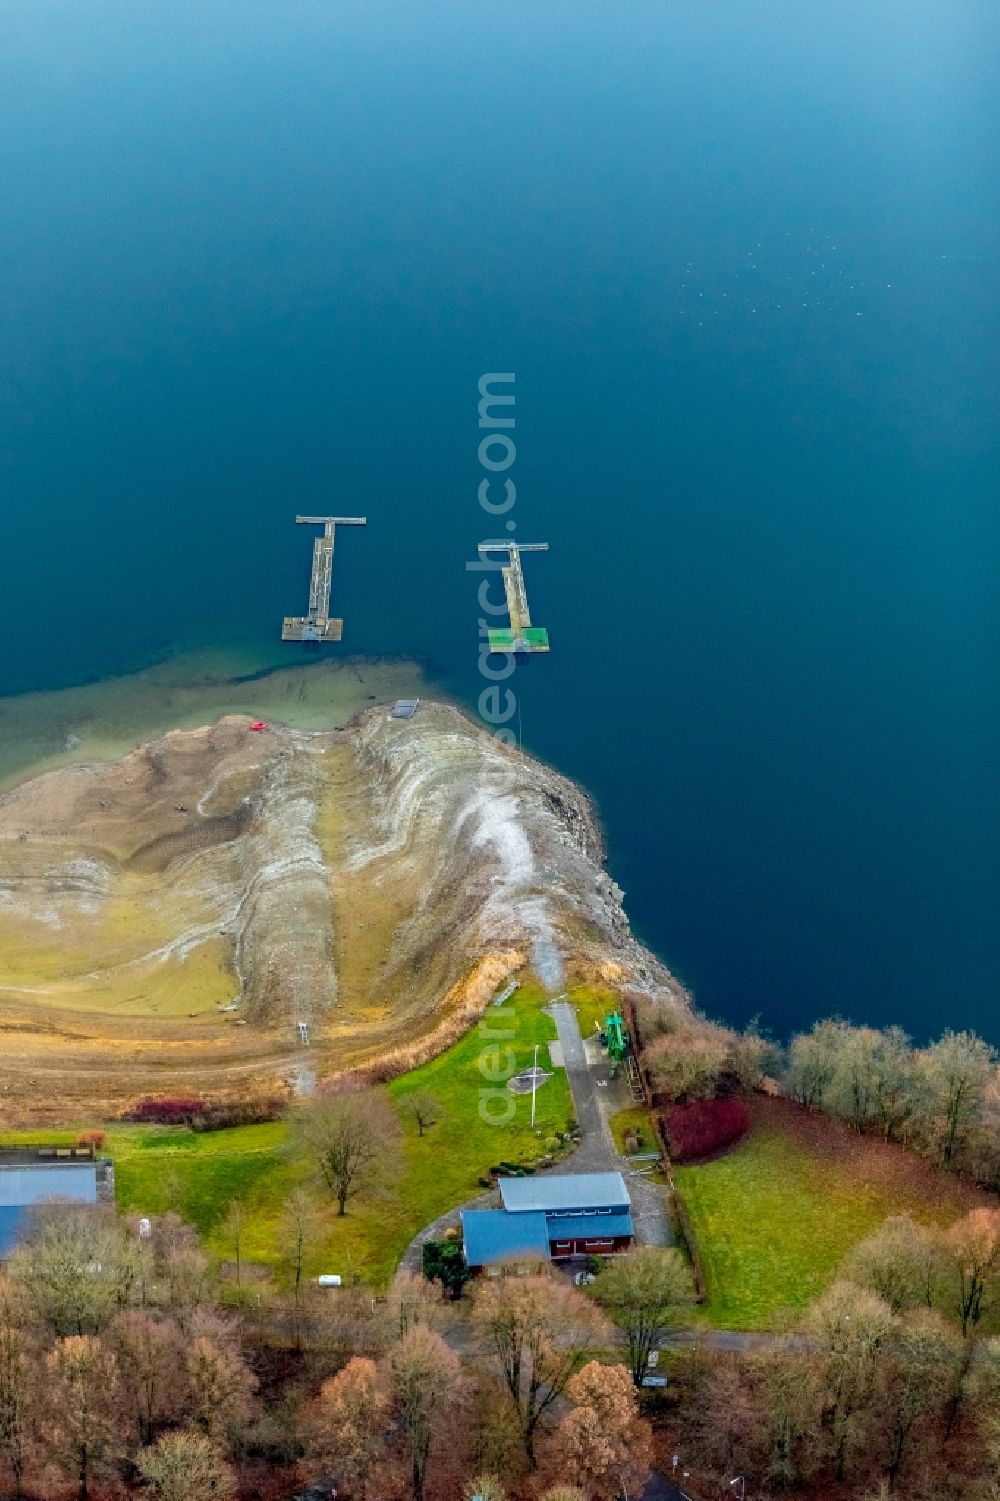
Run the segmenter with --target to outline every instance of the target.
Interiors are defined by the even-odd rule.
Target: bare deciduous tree
[[[235,1475],[218,1447],[202,1433],[184,1429],[164,1435],[154,1446],[144,1450],[137,1459],[137,1466],[156,1501],[231,1501],[237,1490]]]
[[[964,1147],[981,1116],[987,1086],[995,1070],[996,1056],[992,1048],[973,1033],[947,1031],[939,1041],[917,1055],[917,1068],[922,1088],[918,1112],[923,1131],[944,1166],[950,1167],[960,1149]]]
[[[925,1308],[907,1315],[894,1336],[888,1357],[889,1373],[883,1418],[888,1428],[887,1478],[891,1489],[895,1488],[915,1426],[925,1417],[942,1416],[951,1391],[952,1373],[961,1358],[961,1342],[941,1316]]]
[[[128,1303],[138,1272],[138,1248],[125,1229],[105,1207],[58,1205],[42,1207],[32,1229],[10,1260],[10,1275],[22,1285],[39,1321],[57,1337],[100,1334],[117,1310]]]
[[[233,1446],[250,1415],[256,1380],[236,1350],[203,1335],[195,1339],[188,1352],[187,1363],[190,1410],[195,1425],[215,1443]]]
[[[348,1199],[387,1167],[398,1138],[398,1122],[385,1094],[377,1090],[345,1091],[315,1097],[300,1107],[295,1121],[296,1136],[315,1163],[324,1181],[337,1202],[339,1215],[345,1215]]]
[[[196,1231],[171,1213],[154,1221],[151,1243],[154,1271],[163,1307],[172,1317],[183,1334],[188,1335],[194,1327],[199,1311],[210,1302],[215,1292],[214,1281],[209,1261],[199,1242]]]
[[[679,1321],[695,1299],[691,1274],[682,1256],[675,1248],[663,1249],[640,1247],[615,1257],[600,1275],[595,1290],[599,1301],[625,1336],[629,1366],[634,1383],[639,1386],[648,1371],[650,1354],[666,1331]]]
[[[655,1041],[644,1050],[643,1061],[657,1090],[677,1101],[687,1101],[713,1096],[722,1073],[733,1066],[734,1035],[725,1029],[707,1022],[700,1022],[696,1025],[689,1025]]]
[[[241,1198],[235,1196],[230,1202],[225,1218],[223,1228],[227,1244],[233,1255],[236,1285],[242,1285],[242,1256],[244,1239],[248,1218],[247,1206]]]
[[[119,1413],[119,1385],[116,1359],[97,1337],[73,1335],[60,1340],[47,1357],[45,1372],[46,1414],[44,1432],[48,1461],[59,1477],[76,1485],[79,1501],[88,1501],[91,1486],[113,1476],[116,1463],[126,1451]]]
[[[951,1305],[958,1318],[964,1336],[975,1330],[986,1313],[993,1307],[1000,1289],[1000,1211],[983,1207],[974,1210],[953,1225],[946,1234],[944,1239],[947,1255]]]
[[[8,1468],[16,1497],[21,1495],[24,1480],[29,1411],[33,1381],[33,1353],[24,1330],[16,1290],[8,1281],[0,1278],[0,1459]]]
[[[933,1308],[944,1269],[944,1262],[938,1237],[906,1215],[888,1217],[879,1229],[854,1246],[843,1263],[840,1276],[845,1279],[875,1292],[886,1301],[895,1315],[915,1307]]]
[[[847,1282],[836,1282],[811,1306],[803,1322],[804,1331],[816,1350],[821,1382],[823,1423],[830,1439],[835,1477],[843,1480],[849,1461],[863,1446],[879,1404],[883,1398],[884,1366],[880,1356],[897,1323],[887,1303],[875,1294]]]
[[[170,1320],[159,1320],[140,1310],[128,1310],[119,1316],[112,1327],[109,1337],[118,1359],[125,1405],[131,1409],[139,1442],[144,1445],[151,1444],[158,1428],[177,1420],[183,1409],[187,1393],[184,1342],[175,1324]]]
[[[281,1267],[288,1277],[290,1285],[292,1331],[296,1350],[301,1348],[303,1320],[303,1310],[308,1265],[318,1243],[320,1230],[319,1219],[312,1197],[305,1189],[297,1188],[289,1196],[283,1208],[281,1243]]]
[[[497,1359],[503,1380],[516,1412],[527,1457],[534,1464],[536,1431],[541,1417],[564,1392],[571,1378],[581,1367],[594,1347],[607,1340],[608,1326],[590,1300],[565,1283],[544,1273],[520,1277],[503,1277],[480,1284],[473,1309],[476,1322],[488,1338]]]
[[[433,1093],[425,1089],[418,1089],[403,1096],[399,1102],[399,1110],[417,1125],[419,1135],[423,1136],[427,1128],[439,1122],[443,1114],[443,1109],[439,1100]]]
[[[390,1381],[410,1457],[413,1501],[422,1501],[431,1451],[435,1441],[440,1435],[449,1412],[453,1410],[461,1388],[461,1368],[457,1358],[439,1335],[417,1323],[389,1353],[388,1364]]]
[[[386,1386],[374,1362],[363,1357],[353,1357],[338,1374],[324,1383],[315,1404],[312,1423],[314,1451],[324,1464],[334,1464],[360,1500],[364,1501],[368,1484],[384,1451],[390,1403]]]
[[[823,1109],[827,1104],[827,1096],[835,1076],[842,1049],[845,1024],[839,1020],[828,1019],[817,1022],[809,1032],[794,1037],[789,1049],[789,1058],[785,1087],[792,1098],[812,1109]]]
[[[438,1283],[429,1281],[421,1275],[403,1271],[397,1274],[389,1293],[388,1314],[394,1337],[401,1338],[417,1323],[435,1329],[441,1321],[443,1309],[442,1286]]]

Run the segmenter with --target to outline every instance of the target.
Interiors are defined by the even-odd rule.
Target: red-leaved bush
[[[673,1106],[665,1113],[664,1124],[671,1158],[676,1162],[683,1162],[716,1154],[739,1140],[749,1128],[750,1116],[746,1103],[737,1096],[713,1099],[703,1099]]]
[[[152,1096],[142,1098],[125,1114],[124,1119],[136,1122],[166,1124],[182,1124],[201,1114],[205,1107],[202,1098],[194,1096]]]

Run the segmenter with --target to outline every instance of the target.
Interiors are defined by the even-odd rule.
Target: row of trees
[[[165,1218],[147,1243],[108,1210],[59,1205],[42,1212],[32,1234],[13,1256],[0,1286],[0,1475],[6,1472],[9,1493],[20,1496],[28,1485],[48,1496],[71,1486],[82,1501],[94,1490],[130,1474],[144,1477],[151,1494],[166,1501],[182,1501],[195,1494],[224,1499],[235,1492],[231,1463],[253,1409],[256,1380],[241,1355],[236,1329],[217,1310],[209,1267],[193,1233],[172,1215]],[[190,1476],[198,1476],[199,1491],[192,1490]]]
[[[604,1501],[642,1486],[648,1474],[651,1435],[639,1412],[636,1387],[629,1369],[592,1358],[613,1343],[612,1330],[599,1306],[560,1278],[541,1270],[535,1274],[488,1279],[477,1284],[472,1303],[470,1331],[486,1358],[465,1366],[439,1333],[442,1306],[423,1279],[402,1275],[393,1291],[398,1336],[379,1360],[356,1356],[324,1383],[308,1414],[311,1448],[353,1498],[364,1501],[377,1481],[379,1494],[395,1493],[394,1479],[405,1469],[413,1501],[422,1501],[433,1473],[435,1494],[461,1491],[461,1473],[478,1472],[479,1478],[464,1491],[487,1497],[501,1496],[498,1473],[517,1489],[530,1472],[535,1495],[562,1480],[564,1489],[549,1489],[549,1501],[568,1495],[566,1483],[589,1501]]]
[[[835,1019],[818,1022],[809,1032],[794,1037],[789,1049],[785,1088],[791,1097],[812,1108],[825,1110],[844,1118],[859,1130],[875,1132],[890,1140],[904,1140],[947,1168],[966,1169],[985,1182],[997,1184],[1000,1171],[1000,1085],[995,1051],[974,1033],[949,1031],[927,1048],[916,1048],[899,1028],[874,1029]]]
[[[785,1053],[753,1028],[742,1034],[701,1018],[685,1019],[645,997],[634,1006],[642,1047],[642,1061],[653,1091],[665,1104],[693,1102],[759,1088],[769,1078],[788,1096],[811,1109],[825,1111],[842,1118],[858,1130],[906,1143],[944,1167],[968,1172],[989,1186],[1000,1187],[1000,1075],[996,1050],[971,1031],[948,1031],[929,1047],[917,1048],[899,1027],[880,1029],[827,1018],[793,1039]]]
[[[193,1232],[171,1214],[154,1220],[147,1235],[109,1209],[55,1204],[44,1209],[0,1280],[0,1496],[97,1498],[134,1490],[158,1501],[226,1501],[256,1464],[284,1473],[286,1485],[330,1471],[343,1495],[393,1497],[500,1497],[499,1474],[510,1492],[538,1496],[553,1486],[552,1501],[605,1501],[640,1486],[648,1469],[651,1435],[639,1412],[638,1391],[652,1352],[692,1300],[689,1272],[677,1251],[638,1250],[612,1262],[588,1296],[545,1267],[530,1275],[483,1279],[458,1306],[425,1278],[400,1274],[386,1303],[377,1305],[361,1286],[324,1297],[315,1286],[297,1290],[291,1272],[300,1257],[289,1232],[287,1291],[243,1298],[231,1281],[220,1289]],[[287,1209],[289,1227],[299,1223],[308,1206],[298,1197]],[[606,1363],[610,1353],[624,1348],[626,1363]],[[219,1302],[225,1291],[235,1306],[227,1313]]]
[[[976,1501],[995,1501],[1000,1494],[1000,1341],[982,1334],[1000,1291],[1000,1211],[976,1210],[945,1233],[931,1232],[902,1217],[891,1220],[851,1252],[836,1282],[812,1305],[795,1329],[763,1350],[690,1362],[680,1415],[685,1436],[698,1461],[720,1478],[744,1472],[762,1495],[810,1487],[810,1495],[844,1483],[852,1495],[904,1494],[913,1501],[950,1494]]]

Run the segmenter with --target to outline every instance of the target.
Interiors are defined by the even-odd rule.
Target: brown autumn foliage
[[[591,1360],[569,1381],[565,1394],[573,1406],[562,1418],[551,1439],[549,1464],[553,1475],[572,1481],[593,1501],[612,1501],[625,1490],[628,1494],[640,1493],[649,1475],[650,1427],[640,1416],[637,1393],[629,1372],[622,1365],[605,1365]]]
[[[337,1375],[324,1382],[310,1413],[311,1451],[325,1469],[336,1465],[338,1474],[358,1501],[365,1501],[369,1484],[386,1449],[386,1433],[391,1406],[387,1383],[374,1361],[354,1356]]]
[[[563,1393],[594,1347],[609,1340],[610,1326],[593,1302],[557,1276],[542,1272],[531,1276],[493,1278],[478,1285],[474,1301],[474,1320],[487,1339],[518,1421],[527,1457],[533,1464],[539,1422]]]
[[[57,1481],[74,1486],[80,1501],[87,1501],[94,1489],[113,1479],[127,1448],[119,1411],[120,1379],[115,1356],[98,1337],[90,1335],[72,1335],[59,1340],[46,1358],[43,1394],[45,1416],[43,1429],[45,1452],[44,1470]]]

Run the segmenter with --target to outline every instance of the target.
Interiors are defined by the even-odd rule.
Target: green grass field
[[[513,1097],[502,1083],[485,1078],[483,1069],[513,1073],[531,1064],[535,1042],[540,1044],[539,1063],[550,1066],[545,1043],[556,1036],[553,1022],[541,1011],[546,999],[541,991],[525,984],[502,1010],[494,1009],[458,1043],[437,1058],[388,1085],[388,1094],[399,1105],[416,1089],[430,1090],[442,1104],[443,1118],[420,1138],[416,1125],[402,1118],[403,1143],[396,1171],[382,1188],[351,1200],[343,1220],[332,1213],[324,1189],[316,1188],[317,1203],[322,1207],[323,1233],[315,1253],[313,1270],[350,1271],[384,1285],[410,1239],[426,1222],[480,1191],[477,1178],[502,1159],[518,1162],[537,1158],[572,1119],[572,1104],[564,1071],[559,1068],[537,1093],[535,1128],[530,1126],[531,1096]],[[282,1208],[295,1184],[310,1183],[310,1165],[293,1157],[287,1125],[278,1123],[201,1133],[175,1127],[109,1126],[106,1151],[114,1158],[119,1208],[155,1214],[172,1207],[199,1228],[213,1254],[224,1260],[231,1254],[223,1228],[230,1201],[241,1197],[250,1210],[243,1251],[244,1258],[280,1270]],[[489,1123],[509,1101],[512,1118],[501,1125]],[[45,1132],[45,1139],[73,1141],[74,1131]],[[3,1133],[3,1141],[38,1138],[36,1132]]]
[[[715,1326],[754,1330],[779,1326],[786,1311],[799,1311],[828,1285],[850,1247],[877,1227],[890,1214],[906,1212],[922,1223],[948,1224],[987,1196],[897,1147],[860,1137],[833,1122],[799,1113],[782,1101],[762,1102],[755,1109],[755,1128],[734,1151],[708,1164],[674,1168],[675,1183],[685,1202],[708,1286],[704,1314]]]

